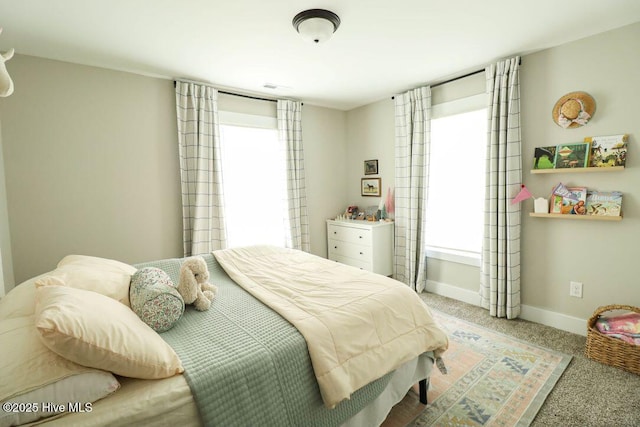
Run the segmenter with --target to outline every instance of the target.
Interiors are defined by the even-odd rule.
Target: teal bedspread
[[[391,373],[353,393],[350,400],[341,402],[335,409],[325,409],[316,381],[304,338],[290,323],[234,283],[227,275],[211,254],[205,257],[210,273],[210,282],[218,286],[218,294],[208,311],[198,312],[189,305],[179,322],[171,330],[160,334],[176,351],[183,363],[185,375],[205,426],[337,426],[355,414],[381,393],[389,381]],[[181,259],[170,259],[136,265],[136,267],[153,266],[165,270],[177,286]]]

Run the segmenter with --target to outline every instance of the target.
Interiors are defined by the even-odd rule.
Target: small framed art
[[[375,160],[365,160],[364,163],[364,174],[367,175],[373,175],[378,174],[378,161],[377,159]]]
[[[370,196],[381,197],[381,178],[361,178],[361,196]]]

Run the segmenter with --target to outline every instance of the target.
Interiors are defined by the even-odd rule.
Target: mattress
[[[97,426],[174,426],[178,425],[182,427],[201,426],[198,410],[183,374],[160,380],[141,380],[118,377],[122,387],[114,394],[93,404],[91,413],[75,413],[51,419],[45,419],[29,425],[44,425],[48,427]],[[434,361],[429,353],[404,364],[391,375],[391,379],[383,391],[377,398],[355,415],[343,423],[341,427],[369,427],[381,424],[395,404],[402,400],[411,386],[429,375]]]

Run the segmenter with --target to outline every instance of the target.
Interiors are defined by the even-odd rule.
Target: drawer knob
[[[337,231],[334,231],[333,234],[337,234]]]
[[[363,255],[363,252],[359,252],[360,255]]]
[[[337,249],[337,246],[334,246],[334,249]]]
[[[358,237],[361,239],[364,237],[360,236]]]

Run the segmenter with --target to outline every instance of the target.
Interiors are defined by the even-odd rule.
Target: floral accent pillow
[[[183,298],[174,286],[168,274],[159,268],[151,267],[144,267],[132,275],[130,287],[130,301],[132,310],[137,314],[140,319],[157,332],[163,332],[172,328],[182,315],[185,307]]]

